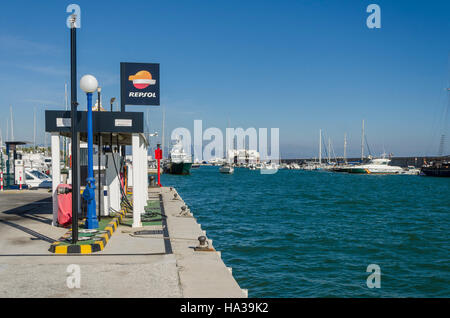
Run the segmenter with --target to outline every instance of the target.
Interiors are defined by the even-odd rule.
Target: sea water
[[[450,297],[450,237],[450,178],[439,178],[404,175],[356,175],[314,171],[282,170],[272,175],[237,167],[233,175],[220,174],[217,167],[201,167],[192,170],[190,176],[162,175],[162,185],[175,187],[200,223],[217,250],[221,251],[223,260],[226,265],[233,268],[233,275],[241,288],[249,289],[249,297]],[[371,264],[379,265],[380,271],[379,288],[368,288],[367,280],[375,282],[366,268]]]

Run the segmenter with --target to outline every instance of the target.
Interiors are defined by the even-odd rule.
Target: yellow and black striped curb
[[[55,242],[50,246],[49,251],[56,254],[88,254],[96,252],[103,250],[105,246],[111,237],[113,233],[117,228],[120,222],[124,216],[124,211],[120,211],[116,217],[114,217],[112,221],[110,221],[104,229],[106,233],[99,235],[102,237],[92,243],[88,244],[72,245],[68,245],[62,244],[66,239],[71,236],[71,230],[61,237],[59,241]]]

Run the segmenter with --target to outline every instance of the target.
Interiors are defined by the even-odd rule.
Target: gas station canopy
[[[95,111],[93,114],[93,124],[94,142],[95,144],[100,133],[104,143],[112,142],[115,145],[132,145],[132,135],[136,133],[144,133],[143,116],[143,112],[109,112]],[[62,136],[71,138],[71,111],[66,111],[45,110],[45,131],[51,133],[58,133]],[[87,141],[87,111],[77,111],[77,129],[80,134],[80,141]]]

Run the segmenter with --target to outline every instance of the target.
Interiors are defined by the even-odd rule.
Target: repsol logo
[[[129,97],[146,98],[146,97],[151,98],[156,98],[156,92],[129,92]]]

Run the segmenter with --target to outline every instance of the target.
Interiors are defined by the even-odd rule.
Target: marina
[[[208,231],[216,247],[221,250],[224,262],[233,268],[233,274],[240,286],[247,289],[250,297],[349,297],[440,297],[444,297],[449,294],[448,274],[449,270],[448,235],[450,231],[448,196],[450,184],[446,178],[433,178],[411,175],[366,175],[313,171],[291,170],[280,170],[274,175],[265,175],[243,168],[236,168],[232,176],[218,174],[218,167],[201,167],[187,177],[164,175],[162,180],[166,185],[175,187]],[[368,289],[365,284],[365,270],[357,264],[380,264],[384,270],[385,279],[380,290]],[[208,192],[208,197],[198,196],[198,192]],[[264,205],[259,201],[264,193]],[[415,281],[410,282],[410,277],[417,277]]]
[[[450,124],[450,48],[448,44],[450,1],[407,3],[383,0],[376,4],[333,1],[325,3],[306,1],[208,1],[199,3],[152,1],[115,2],[82,1],[61,6],[48,2],[4,2],[3,30],[0,34],[0,224],[0,299],[28,301],[53,306],[57,298],[80,298],[103,311],[103,304],[135,309],[136,298],[144,298],[145,309],[162,310],[164,314],[201,313],[214,317],[224,313],[271,313],[304,311],[303,304],[332,309],[323,298],[450,298]],[[81,309],[64,303],[64,311]]]

